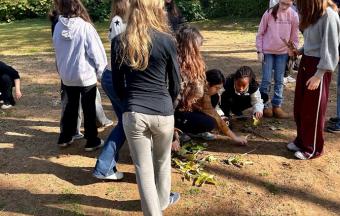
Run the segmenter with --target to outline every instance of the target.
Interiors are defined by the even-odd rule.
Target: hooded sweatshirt
[[[103,72],[107,65],[107,59],[103,45],[96,31],[92,25],[79,17],[67,18],[60,16],[53,35],[53,42],[55,49],[57,65],[58,71],[64,85],[69,86],[88,86],[96,84],[97,78],[100,79]]]
[[[275,20],[272,14],[272,9],[267,10],[262,17],[261,21],[256,38],[256,45],[257,51],[266,54],[288,54],[288,48],[286,44],[281,39],[285,39],[287,42],[291,40],[296,48],[298,45],[299,20],[298,14],[291,8],[291,7],[284,11],[279,9],[277,15],[277,20]]]

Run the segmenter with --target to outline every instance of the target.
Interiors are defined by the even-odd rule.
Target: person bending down
[[[15,102],[12,91],[13,87],[15,87],[15,99],[19,99],[22,97],[20,79],[19,73],[13,68],[5,63],[1,61],[0,62],[0,103],[2,103],[1,108],[2,109],[8,109],[15,105],[16,102]]]

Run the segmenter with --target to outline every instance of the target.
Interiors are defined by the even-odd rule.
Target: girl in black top
[[[12,88],[15,87],[15,97],[17,100],[21,98],[22,94],[21,91],[20,78],[19,73],[15,69],[1,61],[0,62],[0,94],[1,92],[0,99],[1,103],[3,103],[1,106],[2,109],[6,109],[10,108],[15,105],[15,101],[12,92]]]
[[[226,80],[224,87],[225,91],[222,93],[221,100],[221,108],[225,116],[230,117],[231,112],[232,113],[238,116],[242,116],[242,112],[247,109],[251,107],[253,108],[253,113],[256,118],[259,119],[262,117],[263,113],[264,103],[268,101],[268,95],[259,92],[259,84],[257,83],[255,75],[251,68],[247,66],[241,66],[235,73],[230,75]]]
[[[180,79],[175,40],[171,35],[166,21],[166,15],[163,9],[165,3],[160,0],[130,0],[130,10],[126,31],[112,40],[111,49],[111,63],[113,88],[124,105],[123,117],[122,121],[132,158],[135,165],[137,181],[144,215],[162,215],[162,211],[179,199],[179,193],[170,193],[171,185],[171,144],[174,128],[174,103],[180,91]]]

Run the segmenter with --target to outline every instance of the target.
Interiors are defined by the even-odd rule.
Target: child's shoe
[[[263,111],[263,116],[269,118],[273,117],[273,112],[272,108],[264,108]]]
[[[274,117],[281,119],[285,119],[289,118],[289,114],[284,111],[283,111],[281,107],[273,107],[273,113]]]
[[[1,109],[7,110],[5,109],[9,109],[13,106],[10,104],[3,104],[2,106],[1,104]]]
[[[340,133],[340,126],[339,128],[340,123],[335,123],[337,124],[332,123],[334,124],[330,125],[326,128],[327,132],[334,133]]]
[[[101,139],[97,138],[97,141],[93,143],[94,142],[90,142],[88,141],[85,147],[85,151],[90,152],[90,151],[94,151],[104,146],[104,141]]]
[[[287,147],[288,150],[296,152],[302,150],[300,148],[296,146],[294,142],[292,142],[288,144]]]

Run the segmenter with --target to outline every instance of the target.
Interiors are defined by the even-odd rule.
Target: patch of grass
[[[193,196],[197,195],[201,193],[201,190],[199,188],[195,187],[191,187],[184,193],[187,195]]]
[[[269,183],[265,183],[264,185],[267,190],[274,195],[277,195],[280,191],[280,190],[275,184],[268,182]]]
[[[269,173],[265,171],[263,171],[259,173],[259,177],[260,176],[264,177],[269,176]]]

